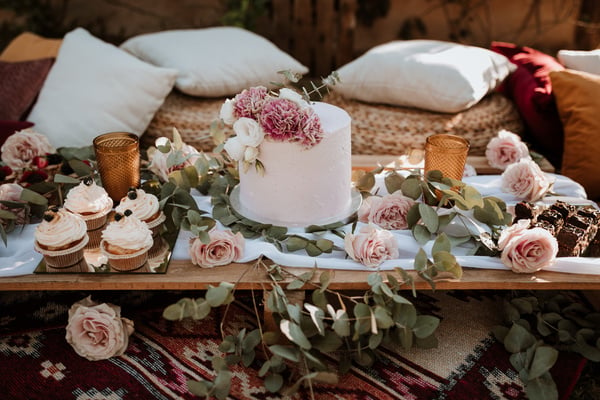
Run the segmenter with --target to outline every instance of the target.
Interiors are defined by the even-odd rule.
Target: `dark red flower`
[[[32,161],[33,166],[37,167],[38,169],[42,169],[46,167],[48,165],[48,161],[46,157],[35,156]]]
[[[21,184],[24,186],[45,181],[48,177],[48,175],[45,171],[41,170],[29,170],[24,172],[19,182]]]
[[[0,166],[0,181],[4,181],[7,177],[13,174],[13,170],[10,167],[6,166],[2,166],[1,168]]]

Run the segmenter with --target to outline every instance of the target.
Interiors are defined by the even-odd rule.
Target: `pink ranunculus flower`
[[[408,212],[415,203],[413,199],[405,196],[399,191],[381,197],[375,196],[369,196],[363,203],[359,209],[358,214],[359,221],[367,223],[372,223],[384,229],[397,230],[408,228],[407,217]]]
[[[72,305],[69,311],[68,324],[66,328],[66,340],[80,356],[93,361],[106,359],[123,354],[127,348],[130,336],[134,330],[134,322],[120,315],[121,310],[119,306],[107,303],[98,304],[88,297]]]
[[[235,234],[228,230],[223,231],[214,229],[209,233],[210,241],[207,245],[198,238],[193,238],[190,242],[189,252],[192,263],[201,267],[207,268],[211,268],[215,266],[226,265],[238,260],[243,256],[245,241],[243,236],[239,231]]]
[[[502,190],[511,194],[520,199],[531,202],[539,200],[549,192],[553,184],[553,182],[540,168],[532,159],[522,159],[521,160],[508,166],[501,176],[501,186]]]
[[[524,158],[530,159],[529,150],[525,144],[521,140],[519,136],[506,130],[501,130],[496,137],[490,140],[487,146],[485,154],[489,164],[493,167],[498,169],[505,170],[507,166],[517,162]]]
[[[518,273],[532,273],[549,266],[554,262],[558,252],[558,244],[556,238],[545,229],[536,227],[528,230],[529,220],[519,220],[517,223],[507,228],[501,233],[498,244],[499,248],[502,252],[501,257],[503,264]]]
[[[366,225],[360,229],[359,233],[355,235],[351,233],[347,233],[344,240],[345,250],[349,257],[358,262],[368,267],[375,268],[379,266],[383,261],[398,258],[399,254],[398,245],[396,239],[392,233],[386,230],[377,229],[374,225]]]
[[[203,155],[194,148],[194,147],[184,143],[183,142],[180,149],[176,149],[172,146],[170,152],[164,153],[154,148],[149,149],[148,154],[149,161],[150,163],[148,168],[159,177],[161,181],[165,182],[169,180],[169,174],[174,171],[182,169],[187,166],[193,166],[198,159]],[[169,156],[173,153],[179,151],[184,161],[176,165],[169,165]],[[166,145],[169,139],[165,137],[161,137],[156,140],[155,144],[157,147]]]
[[[280,142],[285,141],[290,142],[297,141],[302,139],[299,135],[302,125],[302,120],[304,115],[300,107],[293,101],[286,99],[275,98],[265,103],[259,121],[266,135],[273,140]]]
[[[233,100],[234,104],[233,109],[233,116],[236,118],[240,118],[245,117],[257,120],[263,109],[265,103],[268,97],[268,89],[262,86],[258,86],[244,90],[235,96]]]
[[[0,150],[2,154],[1,160],[8,166],[14,170],[20,170],[28,168],[32,165],[34,158],[55,152],[54,148],[49,142],[47,137],[29,128],[14,133],[6,139]]]

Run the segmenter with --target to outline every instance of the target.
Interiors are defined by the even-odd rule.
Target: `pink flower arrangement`
[[[528,230],[529,220],[519,220],[518,222],[502,231],[498,242],[499,248],[502,252],[501,257],[503,264],[510,268],[515,272],[520,273],[532,273],[542,269],[552,264],[557,256],[558,250],[558,246],[556,238],[545,229],[536,227]]]
[[[358,218],[360,222],[372,223],[384,229],[390,229],[394,230],[407,229],[408,225],[407,220],[407,215],[409,210],[416,202],[412,199],[404,195],[399,191],[381,197],[377,196],[370,196],[365,198],[358,211]]]
[[[242,91],[232,99],[227,99],[221,107],[220,117],[226,125],[232,125],[236,136],[229,138],[225,145],[225,149],[233,160],[253,163],[258,155],[258,151],[247,148],[258,148],[263,139],[281,142],[291,142],[298,143],[304,147],[309,148],[319,143],[323,137],[323,130],[318,117],[306,101],[297,93],[290,89],[282,88],[277,96],[269,92],[266,88],[259,86]],[[247,142],[243,138],[248,138],[249,130],[259,129],[261,134],[251,133],[252,137],[260,137],[260,141]],[[242,125],[237,122],[246,119],[250,119],[256,122],[256,126],[246,122]]]
[[[501,184],[502,190],[511,194],[520,199],[531,202],[539,200],[549,192],[553,184],[553,182],[532,159],[521,159],[521,160],[508,166],[501,176]]]
[[[379,229],[370,224],[361,228],[358,234],[347,233],[344,238],[345,250],[350,258],[370,268],[376,268],[383,262],[387,260],[398,258],[399,254],[398,245],[396,239],[392,233],[386,230]]]
[[[14,133],[6,139],[0,150],[2,153],[1,159],[7,166],[14,170],[21,170],[32,167],[34,160],[39,160],[39,158],[55,152],[55,150],[48,140],[47,137],[29,128]]]
[[[496,137],[490,140],[487,146],[485,154],[490,166],[503,170],[510,165],[517,162],[522,159],[530,159],[529,150],[527,146],[521,140],[519,136],[506,130],[501,130]]]
[[[134,322],[120,315],[121,310],[119,306],[106,303],[99,304],[95,302],[89,296],[84,299],[72,305],[69,311],[68,324],[66,328],[66,339],[78,355],[93,361],[106,359],[123,354],[127,348],[130,336],[134,330]]]
[[[194,237],[190,242],[189,252],[192,263],[201,267],[207,268],[211,268],[215,266],[226,265],[239,260],[243,254],[245,242],[244,238],[240,232],[233,234],[230,230],[222,231],[214,229],[209,233],[210,239],[208,244],[203,243],[198,237]]]

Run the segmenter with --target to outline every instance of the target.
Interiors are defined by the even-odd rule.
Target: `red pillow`
[[[0,61],[0,120],[20,120],[30,108],[40,91],[47,75],[55,59],[49,58],[30,61],[16,62],[10,62]]]
[[[563,129],[556,105],[549,76],[550,71],[563,70],[564,68],[555,58],[539,51],[528,47],[521,47],[511,43],[493,42],[490,49],[505,56],[517,66],[517,70],[512,73],[505,81],[501,91],[514,101],[527,129],[532,147],[546,157],[556,168],[560,167],[563,150]]]
[[[21,130],[32,127],[34,124],[30,122],[24,121],[16,121],[0,120],[0,147],[2,146],[7,138],[14,133]]]

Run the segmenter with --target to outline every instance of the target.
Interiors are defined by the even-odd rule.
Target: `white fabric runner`
[[[249,262],[257,259],[262,255],[284,266],[312,267],[316,264],[320,268],[355,270],[368,270],[365,266],[346,258],[344,251],[336,251],[316,257],[307,256],[303,251],[284,253],[271,244],[259,239],[246,240],[244,256],[241,262]],[[33,250],[33,233],[36,225],[26,225],[23,230],[17,229],[9,235],[7,247],[0,243],[0,276],[14,276],[32,274],[42,257]],[[398,267],[412,271],[414,257],[420,247],[414,240],[409,231],[393,231],[399,243],[400,253],[399,259],[386,261],[381,266],[381,270],[389,270]],[[550,204],[559,199],[577,204],[588,204],[596,206],[594,202],[587,200],[585,191],[579,184],[563,176],[550,174],[556,178],[553,192],[561,195],[561,197],[546,197],[543,202]],[[570,258],[559,258],[548,271],[600,275],[600,258],[568,257]],[[474,186],[483,196],[496,196],[504,200],[508,206],[514,206],[519,200],[500,190],[500,175],[483,175],[464,178],[465,183]],[[466,256],[470,248],[459,246],[452,251],[460,264],[465,267],[492,269],[507,269],[498,258],[475,256]],[[188,245],[191,234],[186,231],[181,231],[173,250],[172,260],[189,260]],[[196,194],[196,199],[201,210],[210,211],[210,198]],[[337,246],[343,249],[343,240],[337,236],[329,233],[323,236],[334,241]],[[312,237],[316,236],[304,234],[301,229],[289,230],[292,232]],[[423,248],[430,255],[432,241]],[[379,176],[380,193],[385,192]],[[347,225],[346,230],[351,229]]]
[[[321,268],[352,270],[369,270],[365,266],[345,257],[345,253],[341,250],[315,257],[308,256],[302,251],[287,253],[280,252],[275,246],[260,239],[246,240],[246,246],[242,262],[249,262],[257,259],[262,255],[281,265],[301,267],[312,267],[316,265]],[[596,206],[596,203],[586,199],[586,193],[582,186],[570,179],[560,175],[548,174],[555,178],[553,192],[561,196],[545,197],[542,203],[551,204],[559,199],[575,204]],[[398,241],[400,252],[399,259],[385,261],[380,267],[383,271],[399,267],[408,270],[413,270],[414,258],[421,246],[414,240],[410,231],[393,231]],[[600,275],[600,258],[570,257],[561,257],[547,270],[559,272]],[[464,178],[464,182],[474,187],[484,196],[496,196],[505,201],[509,207],[514,206],[520,200],[500,190],[500,175],[483,175]],[[461,266],[477,268],[507,270],[498,257],[468,256],[469,247],[460,246],[452,250]],[[181,231],[174,249],[173,259],[189,259],[188,248],[188,242],[191,237],[189,232]],[[197,201],[200,208],[206,211],[210,211],[210,199],[202,196],[196,196]],[[325,234],[323,237],[333,240],[337,246],[343,248],[343,240],[334,234]],[[385,189],[382,184],[382,175],[378,179],[379,193],[385,193]],[[433,240],[423,248],[429,256]],[[316,237],[304,233],[290,229],[290,232],[302,234],[307,237]]]

